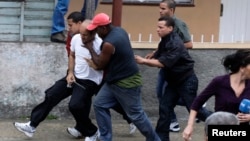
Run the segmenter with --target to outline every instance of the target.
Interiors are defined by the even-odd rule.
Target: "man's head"
[[[68,18],[67,16],[68,29],[70,33],[71,34],[73,35],[79,33],[79,30],[80,26],[84,20],[84,18],[82,14],[80,13],[82,12],[71,12],[73,13],[69,14]]]
[[[174,0],[162,0],[159,5],[159,7],[160,17],[164,16],[168,16],[172,17],[174,15],[176,4]]]
[[[162,17],[161,16],[158,20],[157,28],[157,32],[159,36],[159,37],[163,37],[169,34],[173,31],[175,24],[174,20],[173,19],[173,18],[166,16]]]
[[[109,31],[111,22],[110,18],[107,14],[103,13],[98,13],[100,14],[95,15],[90,25],[88,25],[87,29],[91,31],[95,30],[101,38],[105,37]]]
[[[91,20],[85,19],[87,20],[84,20],[80,26],[80,33],[83,44],[84,44],[86,43],[94,40],[96,33],[96,31],[94,30],[91,31],[87,30],[87,25],[88,27],[91,23]]]
[[[216,112],[210,115],[205,121],[205,139],[206,141],[208,140],[207,136],[208,138],[208,125],[239,125],[239,121],[236,115],[232,113],[221,111],[217,112]]]

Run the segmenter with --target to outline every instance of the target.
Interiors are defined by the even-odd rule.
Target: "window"
[[[122,0],[123,2],[123,4],[130,5],[157,5],[163,0]],[[194,0],[175,0],[175,1],[178,7],[179,6],[194,6]],[[102,0],[101,3],[102,4],[110,4],[114,1],[112,0]]]

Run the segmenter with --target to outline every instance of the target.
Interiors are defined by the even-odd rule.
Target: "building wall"
[[[250,5],[250,1],[248,0],[242,0],[239,2],[234,1],[236,0],[222,0],[223,8],[223,13],[220,19],[220,30],[219,32],[220,36],[219,40],[221,43],[226,42],[250,42],[250,29],[249,25],[250,23],[250,19],[248,18],[250,14],[250,8],[249,10]]]
[[[1,0],[0,3],[0,41],[23,41],[30,42],[28,41],[37,42],[49,42],[50,40],[50,36],[52,21],[52,17],[54,6],[54,0],[24,0],[26,1],[20,0],[15,0],[11,1],[11,0],[7,1]]]
[[[204,38],[204,42],[210,42],[213,34],[214,38],[214,42],[218,41],[220,13],[220,4],[221,0],[194,0],[194,7],[176,7],[176,16],[185,21],[189,27],[190,32],[193,36],[193,42],[200,42],[202,34]],[[125,28],[131,36],[132,41],[139,41],[139,34],[142,34],[141,39],[143,41],[148,41],[151,33],[152,35],[152,41],[159,41],[159,37],[156,33],[156,29],[157,19],[159,16],[159,5],[152,5],[148,6],[144,5],[123,5],[122,10],[122,24],[121,26]],[[104,12],[111,16],[112,14],[112,4],[103,4],[99,3],[96,13]],[[74,0],[76,1],[72,1],[69,8],[69,12],[73,11],[77,11],[81,10],[83,1]]]
[[[36,105],[44,100],[45,90],[54,84],[58,80],[66,75],[67,65],[67,57],[65,49],[65,45],[53,43],[38,43],[18,42],[14,43],[8,42],[0,42],[0,71],[1,69],[0,78],[0,92],[1,96],[0,103],[0,118],[6,118],[29,117],[31,111]],[[198,48],[190,50],[191,55],[195,61],[195,70],[199,79],[199,93],[214,76],[220,75],[226,73],[222,67],[221,62],[222,57],[235,51],[235,49],[218,49],[216,44],[213,46],[217,49],[206,48]],[[158,68],[154,68],[146,66],[139,65],[143,80],[142,95],[142,103],[144,108],[151,117],[158,117],[158,101],[156,97],[155,90]],[[50,114],[60,117],[72,117],[68,109],[68,103],[69,99],[66,99],[56,106]],[[152,49],[145,49],[140,48],[134,49],[134,53],[140,55],[145,56],[147,53],[152,51]],[[208,107],[213,110],[213,103],[208,102]],[[240,46],[243,44],[239,44],[235,46]],[[93,112],[91,114],[93,117]]]

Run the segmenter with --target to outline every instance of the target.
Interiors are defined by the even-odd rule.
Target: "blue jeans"
[[[120,103],[122,107],[128,116],[142,134],[146,137],[146,141],[160,141],[160,139],[156,133],[151,123],[146,114],[142,108],[141,101],[141,87],[127,88],[123,88],[118,86],[114,84],[109,84],[105,83],[100,90],[95,98],[94,103],[94,108],[96,119],[99,129],[101,135],[100,136],[100,140],[105,141],[112,141],[112,132],[111,115],[109,109]]]
[[[168,84],[165,89],[165,91],[160,100],[159,109],[159,114],[160,116],[158,120],[156,128],[156,132],[157,132],[162,141],[169,141],[169,128],[171,120],[171,111],[176,105],[180,97],[183,101],[188,111],[190,111],[190,107],[192,103],[196,96],[198,88],[198,80],[196,75],[194,74],[193,74],[187,78],[181,85],[175,86]]]
[[[65,24],[64,17],[68,11],[68,7],[70,2],[70,0],[58,0],[57,5],[55,7],[52,20],[52,25],[51,34],[60,33],[58,32],[63,32],[65,29]],[[83,6],[81,10],[82,15],[85,16],[86,12],[86,5],[88,4],[86,4],[88,0],[84,0]],[[97,7],[98,1],[99,0],[95,0],[95,8]]]
[[[65,30],[65,26],[64,17],[68,10],[68,8],[70,0],[58,0],[58,1],[55,7],[52,20],[52,25],[51,34],[55,34],[61,32]]]

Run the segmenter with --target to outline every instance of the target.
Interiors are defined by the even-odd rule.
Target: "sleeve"
[[[191,41],[191,37],[189,31],[189,30],[185,22],[181,21],[176,23],[177,24],[176,27],[176,31],[183,41],[185,43]]]
[[[191,106],[191,110],[192,109],[196,111],[198,111],[207,100],[211,97],[216,95],[216,93],[217,89],[221,82],[217,80],[219,80],[220,79],[214,78],[207,86],[194,100]]]
[[[99,36],[95,36],[95,39],[93,43],[94,48],[95,52],[99,55],[101,51],[100,49],[101,47],[102,40]]]
[[[161,53],[159,58],[157,59],[165,66],[163,67],[170,68],[178,61],[182,54],[183,50],[184,49],[186,48],[182,45],[184,44],[176,43],[172,43],[174,44],[168,44],[164,45],[166,46],[164,50]],[[170,47],[167,47],[168,46]]]
[[[183,42],[185,43],[191,41],[191,38],[188,27],[187,27],[186,23],[183,22],[182,25],[181,31],[183,34]]]
[[[75,52],[75,46],[77,38],[78,35],[74,35],[71,40],[70,45],[70,51]]]
[[[71,41],[72,37],[71,37],[70,33],[68,33],[67,37],[66,48],[67,54],[69,57],[70,51]]]

